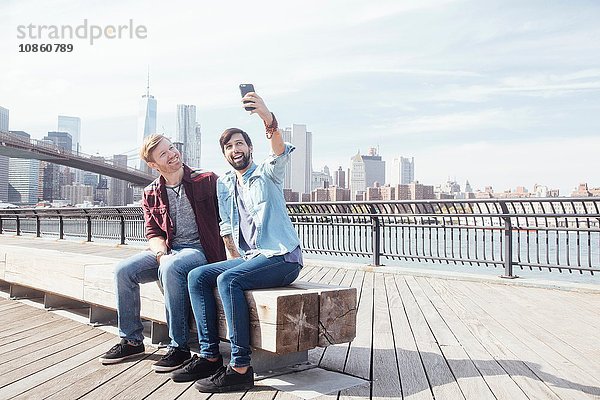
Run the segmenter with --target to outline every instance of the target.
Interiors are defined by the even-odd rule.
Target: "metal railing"
[[[319,254],[370,258],[373,265],[382,265],[383,260],[399,260],[503,267],[505,277],[514,277],[514,267],[551,271],[600,272],[600,198],[565,198],[560,199],[462,200],[440,200],[367,202],[288,203],[288,212],[298,232],[305,252]],[[142,208],[138,207],[105,207],[101,208],[23,209],[0,210],[0,231],[40,236],[75,237],[80,238],[118,240],[121,244],[144,241]]]

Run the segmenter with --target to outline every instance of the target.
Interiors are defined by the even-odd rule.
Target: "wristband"
[[[267,139],[271,139],[273,134],[278,131],[278,123],[274,114],[275,113],[271,113],[273,119],[270,125],[267,125],[264,121],[266,131],[266,135]]]
[[[164,255],[167,254],[163,251],[157,251],[155,254],[156,261],[159,262],[159,258]]]

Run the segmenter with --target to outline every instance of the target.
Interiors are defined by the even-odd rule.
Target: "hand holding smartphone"
[[[256,91],[255,90],[253,84],[240,84],[239,86],[242,98],[243,97],[247,94],[247,93]],[[245,110],[250,111],[254,110],[256,108],[254,107],[245,107]]]

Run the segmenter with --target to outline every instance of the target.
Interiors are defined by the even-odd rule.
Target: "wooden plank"
[[[515,321],[528,329],[531,324],[535,325],[544,336],[544,341],[554,348],[563,348],[567,346],[566,352],[561,350],[562,355],[570,354],[569,360],[575,364],[582,363],[596,376],[600,376],[600,339],[597,333],[600,329],[595,327],[600,325],[597,321],[598,317],[581,306],[579,297],[563,295],[556,290],[540,289],[532,291],[527,288],[513,288],[502,285],[487,285],[487,287],[505,298],[505,306],[510,308],[523,317]],[[573,294],[571,291],[564,294]],[[561,310],[558,314],[555,310]]]
[[[156,373],[151,371],[141,379],[138,380],[117,396],[119,400],[130,400],[143,399],[145,398],[154,392],[168,381],[170,381],[170,374]],[[152,363],[156,362],[155,358]],[[175,398],[175,395],[170,398]]]
[[[355,288],[349,288],[335,287],[320,284],[297,282],[291,286],[295,288],[300,288],[310,292],[316,292],[318,295],[318,345],[323,347],[340,343],[346,343],[352,341],[356,335],[356,316],[357,300]]]
[[[363,282],[361,292],[357,315],[357,333],[356,337],[351,343],[348,356],[344,370],[344,372],[365,379],[371,380],[371,371],[372,353],[371,355],[372,339],[373,307],[373,285],[374,273],[365,273]]]
[[[149,400],[155,400],[176,399],[189,388],[193,386],[193,382],[189,383],[176,383],[169,379],[164,384],[157,388],[150,394],[144,399]],[[198,399],[204,399],[208,397],[203,397],[198,391]]]
[[[19,321],[20,323],[13,325],[8,329],[0,331],[0,340],[5,340],[5,338],[10,338],[14,335],[27,330],[33,329],[40,326],[60,319],[60,317],[54,314],[43,312],[42,310],[41,314],[34,315],[33,317],[25,318]]]
[[[459,283],[469,291],[470,295],[477,299],[482,308],[497,316],[498,321],[513,335],[517,334],[523,345],[529,349],[525,351],[531,355],[531,360],[538,363],[537,370],[553,383],[557,393],[572,396],[577,396],[583,398],[600,397],[600,378],[592,376],[588,371],[572,363],[554,348],[548,345],[545,340],[537,337],[534,333],[536,327],[530,326],[524,329],[507,310],[501,306],[500,297],[495,301],[490,300],[490,291],[485,285],[466,282]]]
[[[393,336],[402,391],[403,398],[414,400],[433,400],[433,395],[419,353],[401,297],[395,279],[403,279],[392,275],[385,275],[385,282]]]
[[[320,267],[314,267],[310,269],[307,273],[303,274],[303,277],[300,279],[298,280],[309,282],[307,281],[311,281],[313,276],[314,276],[324,269],[325,268],[318,266]]]
[[[45,313],[44,311],[31,307],[25,307],[27,308],[10,309],[13,310],[4,315],[2,321],[2,325],[0,325],[0,332],[13,328],[21,323],[27,323],[28,320],[34,320]],[[19,319],[15,318],[18,312]]]
[[[94,388],[108,381],[118,374],[134,365],[137,360],[132,360],[108,366],[103,365],[94,358],[41,384],[36,386],[16,397],[12,400],[35,400],[40,398],[51,399],[77,398],[87,393]]]
[[[92,390],[88,390],[86,394],[77,398],[82,399],[110,399],[114,397],[121,398],[121,395],[129,393],[133,387],[137,387],[135,384],[146,379],[150,374],[154,375],[158,373],[153,371],[151,367],[158,359],[158,355],[143,358],[124,370],[101,383],[95,386]],[[149,380],[150,387],[143,390],[151,393],[154,388],[160,386],[160,383],[153,380]],[[168,378],[168,374],[162,374],[162,378]],[[103,366],[110,370],[112,366]],[[142,397],[133,397],[137,399]]]
[[[466,399],[472,399],[481,400],[486,399],[493,400],[495,398],[487,383],[466,352],[428,297],[422,287],[422,279],[417,280],[417,278],[411,276],[406,278],[412,290],[413,295],[423,314],[427,316],[427,322],[431,331],[437,342],[443,355],[447,362],[462,392]]]
[[[182,396],[177,397],[177,400],[204,400],[209,399],[214,400],[218,396],[222,398],[224,397],[230,400],[237,400],[241,398],[241,395],[237,393],[215,394],[211,395],[206,393],[201,393],[193,387],[193,383],[180,395]]]
[[[278,391],[267,386],[255,386],[255,388],[249,391],[244,395],[243,400],[280,400],[276,397],[283,392]],[[297,396],[294,400],[298,400]]]
[[[446,292],[450,294],[445,297],[446,301],[477,339],[502,367],[529,398],[560,399],[554,391],[554,387],[549,387],[535,372],[537,364],[530,365],[527,361],[529,354],[522,354],[528,349],[523,349],[519,340],[505,330],[506,329],[487,313],[465,293],[457,288],[460,282],[439,280],[434,282],[439,286],[443,287]]]
[[[373,348],[372,399],[398,398],[402,398],[402,392],[396,354],[387,294],[383,274],[375,273],[374,289]]]
[[[314,348],[318,342],[318,306],[319,298],[318,293],[290,287],[277,290],[268,289],[254,290],[244,292],[248,303],[250,315],[250,345],[275,353],[284,353],[302,351]],[[228,337],[226,321],[221,301],[217,296],[217,307],[219,331],[220,337]]]
[[[74,343],[78,343],[88,338],[98,335],[102,331],[93,331],[90,326],[79,324],[75,326],[62,321],[63,328],[63,332],[49,337],[42,329],[37,328],[37,335],[41,340],[32,344],[14,350],[2,357],[2,363],[0,363],[0,374],[5,374],[14,369],[20,368],[29,363],[32,363],[40,359],[53,354]],[[85,336],[79,337],[80,334]]]
[[[409,284],[405,279],[398,279],[396,282],[407,313],[408,318],[428,379],[435,398],[450,399],[465,399],[456,380],[448,366],[447,361],[443,355],[437,342],[429,327],[428,322],[419,307],[416,301]]]
[[[324,347],[317,347],[309,352],[309,362],[319,365],[326,350],[335,346],[341,346],[337,350],[333,350],[332,357],[338,360],[338,371],[343,371],[343,367],[347,351],[349,347],[349,343],[344,343],[340,344]],[[349,270],[340,268],[338,271],[339,273],[335,275],[329,283],[329,284],[337,286],[351,287],[352,281],[356,271],[354,270]],[[333,355],[336,353],[337,358]],[[343,359],[339,360],[342,355]]]
[[[15,396],[24,392],[30,388],[36,386],[94,358],[98,357],[106,351],[106,346],[109,340],[114,340],[114,336],[107,333],[104,333],[84,342],[66,349],[58,353],[56,357],[47,357],[33,364],[28,365],[18,370],[11,371],[11,374],[17,371],[21,373],[21,379],[14,381],[2,375],[0,382],[10,381],[11,383],[0,388],[0,398],[9,398]]]
[[[445,290],[442,286],[438,285],[439,279],[426,279],[422,278],[417,280],[428,297],[442,317],[483,377],[494,395],[499,400],[527,400],[528,398],[522,390],[472,333],[460,318],[451,304],[448,304],[448,300],[453,294]]]
[[[11,336],[10,338],[7,338],[0,343],[0,358],[4,359],[3,355],[25,346],[29,346],[44,339],[46,337],[51,337],[74,327],[78,323],[70,324],[65,321],[57,321],[53,322],[49,322],[34,329],[24,331]],[[40,337],[39,331],[43,332],[44,336]]]

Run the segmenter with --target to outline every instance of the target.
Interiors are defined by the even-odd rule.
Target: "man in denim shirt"
[[[202,392],[224,392],[236,390],[246,390],[254,386],[254,374],[250,362],[250,334],[249,313],[244,291],[248,290],[289,285],[296,279],[302,267],[302,256],[299,239],[288,215],[283,194],[283,183],[285,167],[295,147],[284,142],[274,116],[256,93],[252,92],[243,97],[244,107],[254,107],[251,113],[259,115],[264,122],[272,153],[263,163],[255,164],[252,159],[252,142],[246,133],[236,128],[227,129],[221,136],[220,144],[225,157],[234,169],[218,179],[217,186],[220,219],[220,232],[230,259],[192,270],[188,276],[188,284],[193,311],[196,319],[200,346],[200,357],[196,357],[189,365],[171,373],[174,381],[189,381],[200,379],[194,386]],[[231,345],[231,363],[225,368],[220,353],[215,299],[213,290],[217,286],[224,308]]]

